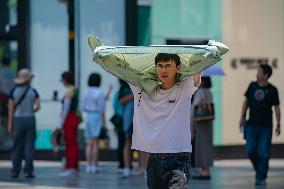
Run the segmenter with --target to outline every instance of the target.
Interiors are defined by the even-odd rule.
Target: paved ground
[[[128,189],[132,188],[139,189],[146,188],[146,179],[142,176],[133,176],[128,179],[122,179],[116,168],[116,163],[112,162],[103,162],[101,163],[103,170],[101,174],[89,175],[84,172],[85,165],[83,161],[81,164],[80,176],[74,178],[64,179],[59,178],[58,174],[60,171],[60,163],[56,162],[35,161],[35,168],[36,178],[34,179],[25,179],[22,174],[18,179],[10,179],[10,162],[6,161],[0,161],[0,189],[55,189],[78,188],[109,189]],[[270,163],[270,170],[267,182],[268,183],[266,187],[254,187],[254,173],[249,162],[246,160],[231,160],[215,161],[212,170],[212,179],[209,181],[190,180],[190,188],[199,189],[263,189],[261,188],[270,189],[284,189],[284,159],[280,160],[272,160]]]

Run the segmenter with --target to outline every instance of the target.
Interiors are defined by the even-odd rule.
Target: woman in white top
[[[84,93],[80,105],[82,111],[86,112],[86,117],[85,124],[86,122],[85,133],[85,137],[87,142],[86,149],[86,157],[88,165],[87,164],[86,171],[88,173],[98,173],[99,171],[97,166],[98,162],[99,150],[99,137],[102,127],[106,127],[105,111],[106,101],[107,98],[100,88],[101,80],[101,76],[97,73],[93,73],[89,76],[88,83],[88,88]]]

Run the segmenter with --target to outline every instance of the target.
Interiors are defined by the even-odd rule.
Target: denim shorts
[[[86,140],[87,143],[88,141],[88,139],[91,138],[98,138],[100,134],[102,127],[102,122],[101,113],[99,112],[91,112],[87,113],[85,124],[86,124],[85,128],[85,132],[84,132]]]
[[[174,189],[187,189],[189,177],[190,177],[190,169],[191,165],[190,154],[182,156],[182,155],[179,154],[184,154],[186,153],[171,154],[165,157],[150,153],[147,166],[147,185],[149,189],[169,189],[167,188]]]

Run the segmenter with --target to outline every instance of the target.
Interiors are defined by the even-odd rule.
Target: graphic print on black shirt
[[[269,83],[265,86],[259,86],[257,82],[252,82],[249,86],[245,94],[246,97],[248,102],[249,112],[249,117],[248,124],[253,126],[272,127],[272,106],[276,105],[280,105],[279,104],[278,92],[276,87]]]

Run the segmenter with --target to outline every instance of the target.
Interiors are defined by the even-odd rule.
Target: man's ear
[[[180,65],[178,65],[176,66],[178,73],[180,70]]]

